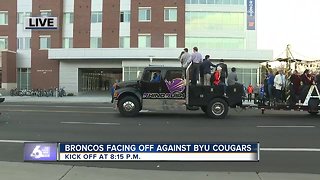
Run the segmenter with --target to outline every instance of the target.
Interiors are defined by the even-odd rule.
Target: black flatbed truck
[[[229,105],[228,98],[224,92],[223,86],[213,86],[191,85],[189,78],[190,74],[189,71],[192,64],[190,64],[186,70],[181,67],[150,66],[145,68],[140,79],[136,81],[122,82],[117,85],[114,94],[114,105],[115,109],[119,110],[120,114],[124,116],[131,117],[136,116],[142,110],[168,111],[177,109],[190,110],[200,109],[207,114],[208,117],[216,119],[222,119],[226,117],[228,113]],[[158,75],[160,76],[159,81],[155,82],[152,77]],[[240,97],[238,101],[243,101]]]

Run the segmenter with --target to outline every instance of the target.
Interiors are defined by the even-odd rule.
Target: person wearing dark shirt
[[[203,61],[200,66],[200,80],[202,75],[202,85],[209,86],[211,85],[210,81],[211,77],[211,71],[214,66],[210,61],[209,58],[211,57],[208,55],[206,55],[204,60]]]
[[[294,103],[297,103],[299,95],[300,95],[300,86],[301,80],[297,70],[295,70],[291,76],[290,78],[291,86],[291,96],[293,97],[292,99]]]
[[[275,76],[274,76],[272,71],[270,71],[267,78],[268,90],[269,100],[271,101],[274,97],[274,80]]]
[[[300,77],[303,84],[303,86],[312,85],[313,81],[313,79],[310,73],[309,69],[306,69],[302,75],[300,76],[302,77]]]
[[[226,83],[226,78],[228,78],[228,69],[226,64],[225,64],[223,59],[221,59],[219,64],[216,66],[220,66],[222,68],[221,73],[220,81],[224,83]]]
[[[310,87],[313,83],[313,79],[310,73],[309,69],[306,69],[302,75],[300,77],[302,84],[302,86],[300,94],[300,100],[303,101],[305,100],[305,98],[307,95]]]
[[[204,67],[203,66],[203,62],[207,60],[207,58],[208,60],[210,56],[208,54],[207,56],[206,54],[205,59],[202,60],[204,61],[200,64],[199,68],[200,76],[200,84],[203,85],[204,85],[204,75],[203,71]]]

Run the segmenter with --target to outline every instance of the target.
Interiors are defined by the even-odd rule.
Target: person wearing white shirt
[[[283,70],[279,70],[276,75],[274,79],[274,86],[276,90],[276,98],[277,102],[280,102],[280,100],[283,100],[282,95],[284,90],[285,84],[285,75],[283,74]]]

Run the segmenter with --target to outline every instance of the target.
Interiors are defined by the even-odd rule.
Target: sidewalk
[[[320,180],[320,174],[306,174],[284,173],[261,173],[257,174],[256,172],[210,172],[188,171],[173,171],[151,170],[141,170],[119,169],[106,168],[86,167],[81,166],[59,165],[48,164],[32,163],[4,162],[0,162],[0,179],[7,180],[73,180],[103,180],[101,179],[110,180],[161,180],[165,179],[172,180],[170,179],[179,180],[181,179],[186,180],[259,180]]]
[[[47,102],[66,103],[80,103],[84,102],[89,103],[110,103],[111,101],[111,97],[106,95],[107,96],[75,96],[55,97],[47,97],[27,96],[1,96],[6,99],[5,100],[4,102]]]

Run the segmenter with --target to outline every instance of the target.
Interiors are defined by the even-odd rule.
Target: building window
[[[24,41],[25,49],[30,49],[31,47],[31,37],[28,37],[24,38],[25,43]]]
[[[31,69],[29,68],[18,68],[17,71],[17,87],[19,90],[23,90],[25,89],[30,90],[31,88]]]
[[[27,17],[31,17],[31,12],[18,12],[17,17],[17,23],[20,24],[24,24],[26,16]]]
[[[90,40],[90,48],[101,48],[102,46],[102,38],[100,37],[91,37]]]
[[[21,49],[19,50],[24,49],[30,49],[31,44],[30,43],[30,39],[32,38],[28,37],[24,37],[26,38],[17,38],[17,49]]]
[[[100,11],[93,11],[91,14],[91,23],[98,23],[102,22],[102,12]]]
[[[143,7],[139,8],[139,22],[151,21],[151,8],[149,7]]]
[[[40,49],[46,49],[51,48],[51,37],[49,36],[40,36]]]
[[[65,48],[73,48],[73,38],[63,38],[63,42],[62,47]]]
[[[245,49],[245,42],[244,38],[230,37],[186,37],[185,39],[185,43],[186,47],[189,47],[196,46],[202,49],[208,48],[221,49]]]
[[[0,50],[8,49],[8,37],[6,36],[0,36]]]
[[[233,5],[242,5],[244,4],[244,0],[186,0],[186,2],[185,0],[186,4],[218,4]]]
[[[186,12],[185,24],[186,34],[188,34],[188,32],[199,32],[200,35],[202,31],[203,32],[225,31],[230,31],[243,32],[245,29],[245,21],[246,17],[244,13],[236,12],[216,12],[206,11],[202,11],[200,12]]]
[[[141,78],[137,76],[140,74],[141,75],[144,70],[145,67],[124,67],[123,70],[123,77],[124,81],[133,80],[137,80]]]
[[[258,82],[257,75],[258,70],[254,68],[237,68],[236,71],[237,71],[238,81],[240,83],[244,83],[242,84],[246,87],[248,87],[249,84],[255,85]],[[228,70],[231,71],[231,69]]]
[[[74,13],[70,12],[66,12],[68,13],[64,13],[64,23],[67,24],[72,24],[74,20]]]
[[[8,25],[8,12],[6,11],[0,11],[0,25]]]
[[[122,11],[120,14],[120,22],[130,22],[131,16],[131,15],[130,11]]]
[[[130,36],[123,36],[121,37],[120,38],[120,44],[119,42],[120,46],[118,47],[123,48],[130,48]]]
[[[51,10],[40,10],[40,16],[44,17],[48,17],[52,15]]]
[[[141,48],[147,48],[151,47],[151,35],[149,34],[139,34],[138,37],[138,47]]]
[[[164,11],[164,21],[177,21],[177,8],[175,7],[173,8],[165,8]]]
[[[175,34],[165,34],[164,37],[164,47],[167,48],[176,48],[177,46],[177,35]]]
[[[24,47],[23,42],[24,44],[24,38],[17,38],[17,49],[23,49]]]

